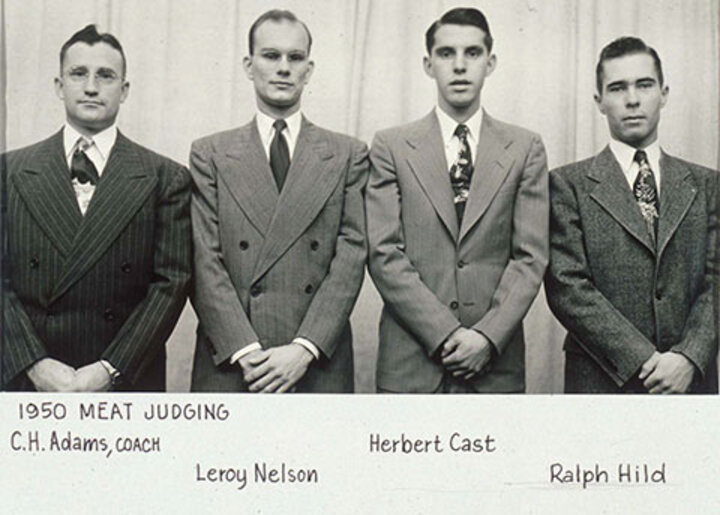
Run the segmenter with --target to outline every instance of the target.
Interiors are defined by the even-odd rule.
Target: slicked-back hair
[[[655,49],[647,45],[642,39],[635,37],[621,37],[611,42],[602,49],[596,68],[596,85],[598,94],[602,94],[603,80],[604,76],[603,63],[608,60],[634,54],[646,54],[652,57],[660,86],[663,86],[664,80],[661,61]]]
[[[117,39],[111,34],[107,33],[99,33],[95,25],[90,24],[74,34],[62,45],[60,52],[60,71],[62,72],[64,59],[67,51],[73,44],[80,42],[85,43],[91,46],[101,42],[107,44],[119,52],[122,58],[123,67],[122,72],[122,77],[125,78],[126,70],[126,59],[121,45]]]
[[[248,38],[249,55],[254,55],[254,36],[256,31],[260,25],[267,21],[272,21],[277,22],[286,21],[300,24],[304,29],[308,36],[308,56],[310,53],[312,42],[312,36],[306,24],[297,18],[297,16],[292,12],[288,10],[273,9],[264,13],[257,18],[250,28]]]
[[[493,41],[490,30],[489,25],[485,16],[482,12],[474,8],[455,8],[443,14],[440,19],[435,21],[427,30],[425,36],[426,47],[428,55],[431,55],[435,40],[435,34],[441,25],[466,25],[478,27],[485,33],[484,40],[488,53],[492,51]]]

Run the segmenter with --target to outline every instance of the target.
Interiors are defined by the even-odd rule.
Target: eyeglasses
[[[119,80],[119,76],[114,71],[107,69],[103,69],[101,68],[94,73],[93,77],[95,82],[101,85],[110,85]],[[81,67],[73,68],[66,72],[66,75],[72,83],[79,84],[84,83],[89,79],[90,74],[87,68]]]

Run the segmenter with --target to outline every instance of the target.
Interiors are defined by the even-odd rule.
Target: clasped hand
[[[282,393],[292,390],[297,383],[305,374],[313,358],[312,354],[301,345],[294,343],[266,349],[255,350],[240,358],[239,363],[250,392],[273,393]]]
[[[456,377],[468,380],[485,373],[489,370],[492,356],[492,344],[483,334],[471,329],[460,327],[450,335],[443,345],[440,356],[443,366]]]
[[[98,361],[77,369],[53,358],[43,358],[35,363],[28,369],[27,374],[38,392],[101,392],[108,391],[112,383],[111,377],[105,367]]]
[[[686,393],[689,389],[692,383],[695,373],[695,367],[690,360],[683,355],[672,351],[661,353],[656,351],[651,356],[643,365],[640,371],[639,378],[647,390],[652,394],[657,394]]]

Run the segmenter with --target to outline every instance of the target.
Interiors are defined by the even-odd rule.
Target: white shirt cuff
[[[261,350],[262,348],[259,342],[254,342],[250,344],[237,351],[231,356],[230,360],[230,364],[234,364],[238,362],[242,357],[256,350]]]
[[[296,337],[292,342],[293,343],[301,345],[305,348],[313,355],[316,360],[319,359],[320,355],[318,348],[314,344],[308,340],[304,338],[300,337]]]

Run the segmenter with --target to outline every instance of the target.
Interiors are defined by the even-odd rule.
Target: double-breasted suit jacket
[[[366,252],[363,196],[368,170],[367,147],[357,140],[322,129],[303,119],[284,187],[278,190],[254,120],[240,128],[216,134],[196,141],[191,150],[191,171],[195,185],[192,206],[195,252],[195,277],[193,303],[199,318],[198,336],[193,373],[193,391],[247,391],[240,368],[228,362],[235,352],[257,341],[265,348],[287,344],[297,337],[306,338],[318,348],[320,355],[296,386],[298,392],[349,392],[353,390],[353,355],[349,316],[363,280]]]
[[[653,243],[629,185],[611,150],[608,146],[598,156],[551,171],[551,259],[545,283],[549,306],[568,331],[566,342],[566,392],[598,392],[643,391],[637,375],[644,362],[656,351],[677,351],[688,357],[700,372],[693,391],[717,391],[717,280],[718,173],[662,153],[660,161],[661,181],[657,238]]]
[[[3,295],[3,376],[8,389],[32,389],[24,370],[42,357],[51,357],[77,368],[104,358],[120,372],[124,381],[120,388],[134,390],[165,390],[165,344],[184,305],[191,274],[190,175],[185,168],[131,141],[119,133],[85,216],[79,209],[65,155],[62,131],[47,140],[2,156],[6,232]]]
[[[411,124],[379,132],[374,139],[371,154],[372,169],[366,197],[369,248],[369,270],[384,301],[380,324],[377,378],[378,389],[401,392],[430,392],[439,387],[445,370],[435,355],[440,346],[452,332],[461,326],[478,330],[488,337],[498,351],[490,372],[473,379],[474,390],[481,392],[511,392],[524,390],[524,339],[522,321],[538,291],[547,264],[548,200],[546,155],[540,138],[526,130],[498,121],[484,114],[477,147],[473,151],[475,166],[462,224],[458,224],[439,123],[434,112]]]

